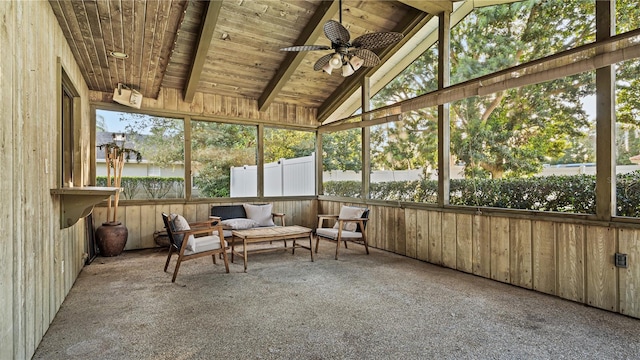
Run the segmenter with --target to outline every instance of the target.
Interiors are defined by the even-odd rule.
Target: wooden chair
[[[166,213],[162,213],[163,220],[170,242],[169,251],[164,270],[166,272],[173,254],[177,253],[178,257],[174,272],[173,273],[172,282],[175,282],[182,261],[188,260],[211,255],[215,265],[216,263],[216,255],[220,254],[224,260],[226,272],[229,273],[229,267],[227,254],[228,244],[225,240],[220,238],[218,234],[223,234],[223,230],[221,225],[219,219],[212,219],[205,222],[187,223],[181,215],[175,215],[173,219]]]
[[[367,254],[369,254],[368,245],[365,231],[369,213],[368,208],[360,208],[347,206],[343,206],[340,211],[340,215],[318,215],[318,226],[316,230],[316,243],[315,252],[318,253],[318,245],[321,238],[336,242],[336,246],[335,259],[338,260],[338,254],[341,240],[347,249],[347,241],[358,243],[364,245]],[[324,221],[331,219],[336,220],[335,226],[331,228],[324,228]]]

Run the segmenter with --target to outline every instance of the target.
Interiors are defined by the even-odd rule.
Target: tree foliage
[[[572,149],[585,141],[589,128],[587,116],[580,101],[584,96],[594,92],[593,73],[587,73],[553,81],[505,91],[482,97],[472,97],[451,104],[451,150],[454,161],[464,162],[466,175],[483,177],[524,176],[540,171],[543,163],[562,158]],[[451,58],[451,83],[458,83],[593,41],[595,33],[594,3],[576,0],[572,1],[526,1],[477,9],[452,29]],[[417,122],[427,123],[432,131],[421,132],[411,141],[422,145],[420,153],[408,151],[403,139],[386,130],[372,135],[372,139],[388,138],[378,142],[376,164],[385,168],[396,168],[389,159],[414,158],[404,161],[406,169],[413,162],[436,168],[437,113],[424,111],[406,116],[404,127],[413,128]],[[436,82],[437,52],[429,50],[377,95],[374,99],[377,106],[387,105],[392,101],[403,100],[433,90]],[[427,71],[432,75],[426,75],[420,71]]]
[[[134,113],[121,113],[120,121],[126,123],[127,140],[132,142],[134,148],[143,154],[144,159],[161,168],[169,168],[184,163],[184,126],[182,120],[162,117],[158,117]]]
[[[361,129],[353,129],[349,130],[323,134],[322,142],[323,156],[323,171],[339,170],[346,171],[350,170],[358,172],[362,170],[362,162],[361,158],[362,146]]]
[[[192,121],[192,160],[191,164],[194,175],[193,180],[194,185],[198,188],[203,196],[210,197],[230,197],[230,167],[256,164],[257,140],[257,127],[251,126],[200,121]]]
[[[315,151],[315,132],[293,130],[270,128],[265,128],[264,133],[264,163],[276,162],[280,159],[288,159],[300,157],[309,156]]]

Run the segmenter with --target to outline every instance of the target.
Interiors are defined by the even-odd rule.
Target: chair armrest
[[[275,221],[275,218],[279,218],[281,223],[281,226],[285,226],[285,217],[284,219],[285,213],[272,213],[272,217]]]
[[[330,215],[318,215],[318,224],[317,228],[322,228],[324,220],[338,219],[339,215],[334,215],[328,214]]]
[[[216,230],[217,227],[202,227],[200,228],[193,228],[189,230],[173,231],[172,233],[175,235],[179,234],[183,234],[186,236],[192,235],[209,234]]]

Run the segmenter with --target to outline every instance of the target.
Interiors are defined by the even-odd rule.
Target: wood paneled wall
[[[204,221],[208,219],[212,205],[223,205],[242,204],[242,202],[208,203],[171,203],[136,205],[119,205],[118,220],[123,222],[128,227],[128,238],[125,250],[143,249],[157,247],[153,235],[155,231],[163,231],[164,225],[161,216],[161,212],[182,214],[189,222],[198,221]],[[284,200],[280,201],[269,201],[273,205],[273,212],[285,213],[285,221],[287,225],[300,225],[314,229],[317,219],[316,207],[317,200]],[[106,207],[98,206],[94,208],[94,222],[96,227],[106,220]],[[267,201],[259,201],[254,203],[266,203]]]
[[[159,111],[173,113],[180,115],[187,115],[218,118],[232,120],[245,120],[255,122],[268,122],[273,124],[302,126],[316,128],[319,124],[316,118],[316,109],[281,103],[272,103],[266,111],[262,112],[258,110],[258,104],[256,99],[202,93],[197,91],[191,103],[184,102],[181,91],[177,89],[162,88],[157,99],[144,98],[142,103],[141,110],[145,111]],[[113,94],[94,91],[90,92],[91,101],[97,103],[112,103]],[[123,112],[131,109],[121,105]]]
[[[541,220],[485,214],[472,214],[440,209],[428,210],[387,206],[369,205],[370,219],[367,228],[367,235],[371,246],[435,264],[567,299],[610,311],[640,318],[640,229],[591,225],[559,220]],[[343,203],[323,200],[318,202],[318,214],[338,214]],[[614,266],[614,255],[617,251],[628,255],[628,268],[618,268]]]
[[[0,1],[0,46],[3,56],[0,68],[0,162],[2,166],[0,177],[0,218],[3,235],[0,239],[0,353],[0,359],[27,359],[31,357],[84,265],[85,243],[84,220],[65,230],[60,230],[60,205],[58,197],[50,195],[50,189],[58,187],[58,142],[60,138],[58,119],[59,70],[58,59],[81,96],[81,123],[77,123],[76,151],[79,173],[74,174],[78,183],[85,183],[89,166],[89,99],[87,87],[48,2],[44,1]]]

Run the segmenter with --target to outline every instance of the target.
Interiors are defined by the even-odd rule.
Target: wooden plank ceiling
[[[157,98],[161,88],[178,88],[186,100],[190,100],[195,92],[229,95],[257,99],[261,110],[266,110],[271,102],[280,102],[321,109],[347,80],[353,84],[364,72],[364,68],[345,79],[336,71],[332,76],[312,68],[317,59],[332,51],[284,52],[279,48],[295,45],[330,45],[330,41],[323,35],[322,27],[328,19],[340,20],[340,7],[338,1],[304,0],[235,0],[213,1],[175,0],[88,0],[84,1],[50,0],[51,6],[80,67],[90,90],[112,92],[119,82],[140,91],[145,97]],[[365,33],[381,31],[398,31],[411,35],[414,26],[427,16],[426,11],[442,11],[450,8],[451,0],[413,2],[408,0],[396,1],[384,0],[380,1],[344,0],[342,4],[342,23],[349,31],[352,39]],[[129,56],[125,59],[116,59],[108,54],[113,51],[122,52]],[[374,50],[381,55],[395,49],[391,48]]]

